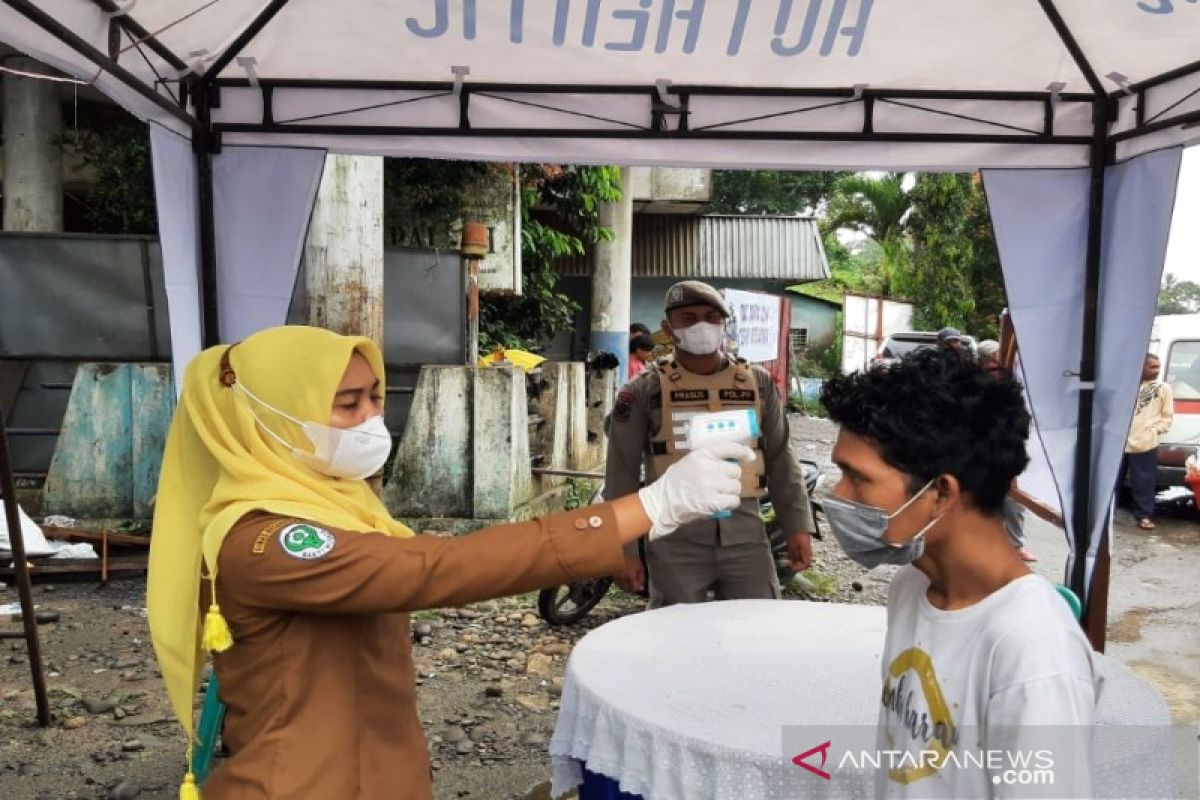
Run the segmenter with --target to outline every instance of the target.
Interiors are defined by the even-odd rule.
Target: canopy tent
[[[707,0],[340,0],[91,0],[2,0],[0,40],[98,88],[153,126],[156,184],[177,364],[200,347],[282,320],[322,152],[484,159],[750,168],[955,170],[984,169],[1029,392],[1046,461],[1053,470],[1073,552],[1067,580],[1085,600],[1093,643],[1103,646],[1110,498],[1153,313],[1182,145],[1200,141],[1200,4],[1195,0]]]

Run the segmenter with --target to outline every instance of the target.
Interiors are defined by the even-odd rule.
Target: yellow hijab
[[[255,509],[310,520],[350,531],[377,531],[400,537],[413,536],[412,531],[392,518],[365,481],[332,478],[311,470],[259,426],[252,411],[281,438],[310,453],[313,447],[297,425],[251,401],[244,393],[221,382],[224,355],[238,382],[260,399],[299,420],[329,423],[335,392],[355,351],[366,358],[382,386],[385,374],[381,352],[371,340],[304,326],[281,326],[256,333],[235,346],[222,345],[205,350],[188,364],[180,400],[168,435],[158,487],[147,578],[147,609],[151,636],[170,701],[191,743],[195,737],[193,699],[202,663],[199,594],[202,573],[216,582],[218,553],[225,536],[240,518]],[[208,618],[224,625],[214,604]],[[221,650],[233,643],[226,637],[223,645],[209,648]]]

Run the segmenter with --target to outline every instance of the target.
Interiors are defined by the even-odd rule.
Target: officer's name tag
[[[709,398],[707,390],[701,389],[695,390],[671,390],[671,402],[688,402],[707,401]]]
[[[727,389],[723,389],[719,391],[719,399],[723,401],[744,402],[753,402],[755,399],[755,393],[751,390]]]

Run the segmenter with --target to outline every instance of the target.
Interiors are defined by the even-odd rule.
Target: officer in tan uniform
[[[656,485],[613,502],[452,538],[418,536],[390,515],[365,481],[382,469],[392,444],[382,418],[384,365],[380,351],[368,340],[297,325],[259,332],[236,345],[210,348],[190,363],[164,455],[150,554],[147,601],[151,635],[169,697],[191,743],[201,647],[212,652],[222,700],[227,707],[225,738],[232,753],[202,785],[204,800],[428,800],[432,797],[430,763],[416,707],[409,611],[476,601],[609,574],[622,564],[622,545],[646,533],[655,541],[687,522],[739,504],[740,468],[725,460],[750,461],[754,453],[737,443],[688,455]],[[188,772],[179,791],[181,800],[199,798],[195,776]]]
[[[620,390],[610,421],[605,494],[613,499],[637,490],[644,474],[647,486],[686,454],[687,424],[692,414],[754,407],[760,420],[761,436],[754,444],[757,460],[743,465],[743,502],[727,519],[702,519],[681,528],[670,540],[655,541],[646,545],[651,606],[704,601],[711,590],[718,599],[777,598],[781,592],[760,512],[759,497],[768,489],[778,520],[788,534],[788,555],[797,572],[811,566],[811,533],[816,529],[802,474],[793,453],[785,411],[767,371],[728,356],[721,350],[730,309],[717,289],[698,281],[685,281],[670,287],[666,296],[664,330],[673,338],[675,357],[646,370]],[[646,579],[635,546],[627,546],[625,571],[615,577],[623,588],[641,591]]]

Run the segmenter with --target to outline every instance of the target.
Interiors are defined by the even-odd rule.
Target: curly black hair
[[[876,365],[864,370],[824,382],[820,397],[832,420],[873,443],[884,461],[910,477],[910,492],[915,492],[937,475],[952,474],[978,510],[989,515],[999,514],[1013,479],[1023,471],[1029,461],[1026,450],[1030,421],[1020,384],[1007,375],[991,375],[965,353],[924,349],[909,354],[897,362]]]

